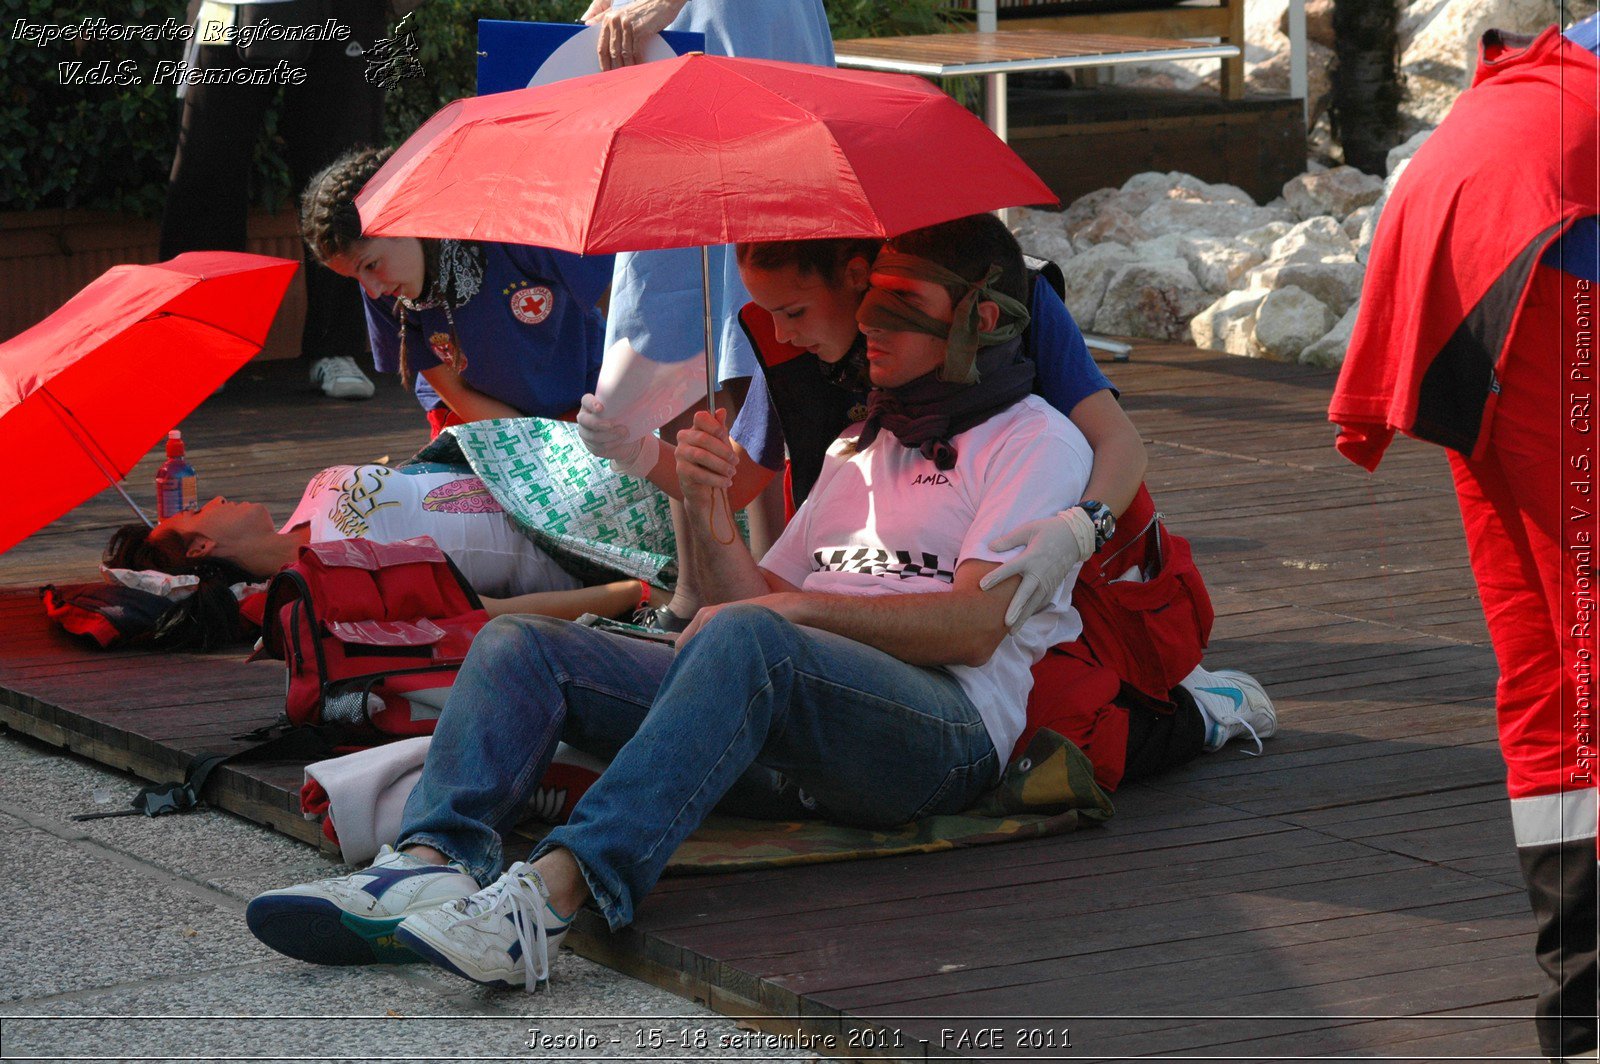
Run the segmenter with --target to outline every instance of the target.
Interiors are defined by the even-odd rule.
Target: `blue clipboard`
[[[575,56],[576,46],[569,46],[565,53],[562,48],[589,28],[577,23],[548,23],[494,20],[479,20],[477,88],[479,96],[527,87],[552,60],[575,75],[584,71],[571,69],[570,65]],[[700,33],[669,31],[659,35],[662,42],[676,54],[705,50],[705,37]],[[590,73],[599,71],[596,59]]]

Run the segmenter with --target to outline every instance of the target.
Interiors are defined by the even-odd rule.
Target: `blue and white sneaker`
[[[443,968],[478,983],[503,988],[523,986],[530,992],[549,979],[552,960],[572,920],[551,908],[548,889],[529,863],[517,862],[495,883],[465,899],[407,917],[396,931],[396,939],[422,957]]]
[[[476,880],[455,865],[432,865],[384,845],[370,868],[345,876],[266,892],[251,900],[245,914],[250,931],[270,948],[296,959],[324,965],[352,965],[382,963],[415,963],[419,958],[394,940],[394,930],[407,916],[471,896],[480,889]]]
[[[1259,682],[1244,671],[1225,669],[1210,671],[1197,667],[1180,683],[1195,699],[1206,722],[1205,752],[1220,750],[1231,738],[1247,734],[1255,743],[1254,757],[1263,751],[1262,741],[1276,733],[1278,724],[1274,705]]]

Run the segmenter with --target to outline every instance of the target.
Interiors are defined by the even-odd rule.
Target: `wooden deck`
[[[1155,783],[1123,788],[1109,826],[1051,839],[930,856],[664,881],[631,928],[613,937],[589,921],[578,950],[734,1014],[768,1014],[771,1030],[802,1030],[825,1055],[850,1056],[850,1038],[876,1037],[893,1057],[1122,1059],[1134,1055],[1222,1060],[1534,1058],[1532,926],[1518,876],[1492,721],[1494,664],[1477,606],[1443,456],[1403,441],[1374,477],[1338,458],[1323,414],[1332,375],[1169,346],[1140,345],[1129,364],[1108,366],[1151,450],[1150,485],[1171,526],[1191,538],[1219,609],[1209,663],[1251,670],[1276,698],[1283,728],[1259,760],[1228,750]],[[220,657],[190,670],[168,658],[77,650],[41,624],[29,594],[0,597],[0,721],[145,775],[172,779],[190,754],[278,711],[279,673]],[[407,456],[422,437],[420,414],[389,380],[372,403],[338,404],[301,391],[292,363],[254,365],[183,426],[205,492],[256,498],[287,514],[308,475],[327,463]],[[0,558],[0,586],[90,579],[109,526],[122,520],[116,496],[102,496]],[[292,812],[295,769],[220,769],[224,805],[311,838]],[[147,484],[156,460],[146,459],[129,483]]]

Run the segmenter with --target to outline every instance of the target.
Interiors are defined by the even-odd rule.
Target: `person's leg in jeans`
[[[671,646],[605,633],[556,620],[527,614],[496,618],[478,634],[441,715],[421,779],[407,802],[397,848],[425,846],[467,869],[481,884],[491,882],[502,870],[502,834],[518,822],[547,770],[560,739],[593,756],[611,758],[637,731],[674,659]]]
[[[756,762],[793,780],[831,821],[870,827],[890,827],[933,813],[952,813],[967,807],[998,780],[999,761],[980,716],[950,673],[907,665],[892,656],[833,634],[797,626],[762,606],[727,606],[679,653],[648,718],[576,807],[569,823],[552,831],[535,851],[534,858],[565,848],[577,859],[595,901],[614,929],[630,922],[638,902],[653,887],[671,854],[750,765]]]
[[[725,607],[677,654],[647,717],[578,804],[569,823],[552,831],[532,855],[537,866],[564,852],[577,860],[588,890],[614,929],[631,921],[638,901],[653,887],[671,854],[753,763],[782,774],[812,797],[825,817],[849,824],[883,827],[966,808],[997,781],[1000,764],[981,717],[949,672],[915,667],[844,637],[797,626],[762,606],[737,604]],[[568,676],[563,689],[569,742],[592,727],[591,715],[604,704],[591,696],[593,677],[571,675],[565,643],[545,641],[524,659],[520,670],[529,684],[542,688],[546,677]],[[400,928],[400,938],[426,954],[470,911],[418,915]]]
[[[671,647],[597,632],[544,617],[508,616],[495,619],[479,633],[443,711],[420,780],[409,798],[396,851],[385,847],[371,867],[350,875],[268,891],[251,900],[246,916],[251,932],[278,952],[312,963],[341,965],[416,961],[416,954],[394,942],[394,930],[408,914],[469,897],[499,873],[502,833],[517,821],[547,769],[560,736],[599,756],[610,756],[634,733],[673,657]],[[567,711],[568,700],[584,709],[577,721]]]

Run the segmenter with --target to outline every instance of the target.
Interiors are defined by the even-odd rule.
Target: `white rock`
[[[1364,266],[1351,258],[1337,261],[1293,261],[1283,265],[1268,264],[1249,271],[1246,280],[1249,287],[1281,290],[1293,286],[1309,294],[1326,306],[1332,316],[1338,316],[1359,299],[1365,271]]]
[[[1300,174],[1285,184],[1283,194],[1286,201],[1303,221],[1324,214],[1343,219],[1356,209],[1370,204],[1379,198],[1384,188],[1383,179],[1366,174],[1352,166],[1340,166],[1321,173]]]
[[[1241,289],[1226,294],[1204,309],[1191,320],[1190,327],[1191,341],[1198,347],[1241,355],[1249,355],[1249,344],[1254,332],[1256,311],[1269,293],[1263,289]]]
[[[1012,212],[1011,229],[1025,253],[1040,258],[1048,259],[1060,265],[1076,253],[1062,224],[1061,213],[1017,208]]]
[[[1335,39],[1332,22],[1334,5],[1334,0],[1305,0],[1304,9],[1306,34],[1308,42],[1315,42],[1331,49],[1334,45]],[[1277,24],[1278,32],[1286,37],[1288,33],[1288,13],[1287,8]]]
[[[1434,125],[1441,121],[1456,98],[1469,84],[1476,65],[1479,40],[1486,29],[1495,28],[1516,33],[1536,33],[1551,24],[1564,21],[1564,13],[1558,0],[1448,0],[1422,18],[1406,20],[1408,28],[1416,26],[1402,50],[1401,66],[1405,76],[1406,92],[1404,111],[1413,118]]]
[[[1179,250],[1194,277],[1208,293],[1215,295],[1232,290],[1246,272],[1264,260],[1263,248],[1238,240],[1230,240],[1218,237],[1192,237],[1182,240]]]
[[[1074,319],[1085,326],[1093,322],[1100,307],[1110,278],[1120,269],[1136,261],[1137,257],[1127,248],[1117,244],[1102,244],[1079,254],[1057,261],[1063,271],[1065,286],[1065,302]]]
[[[1073,246],[1081,250],[1103,243],[1111,242],[1131,246],[1150,238],[1151,234],[1144,230],[1135,217],[1112,202],[1107,202],[1091,221],[1075,229],[1072,234]]]
[[[1090,192],[1074,201],[1059,216],[1061,228],[1069,234],[1092,220],[1104,205],[1117,202],[1121,195],[1120,190],[1107,187]]]
[[[1293,361],[1308,347],[1327,333],[1336,322],[1324,304],[1308,293],[1294,286],[1276,288],[1266,296],[1257,311],[1252,351],[1256,356],[1279,361]]]
[[[1165,340],[1180,340],[1189,336],[1189,320],[1209,303],[1209,298],[1182,262],[1141,260],[1122,267],[1109,280],[1101,303],[1093,319],[1093,332],[1139,336]]]
[[[1301,352],[1298,360],[1301,364],[1324,367],[1341,366],[1348,348],[1359,309],[1358,303],[1352,305],[1329,332]]]
[[[1267,263],[1275,265],[1284,265],[1293,262],[1316,262],[1336,260],[1348,255],[1350,261],[1354,261],[1354,244],[1343,232],[1336,220],[1327,216],[1319,216],[1299,223],[1271,245],[1267,253]]]
[[[1230,236],[1282,219],[1277,212],[1256,206],[1232,203],[1209,203],[1194,201],[1168,200],[1153,204],[1138,216],[1140,226],[1147,232],[1158,236],[1163,234]]]
[[[1259,250],[1265,254],[1277,240],[1289,233],[1293,227],[1292,223],[1285,221],[1273,221],[1263,226],[1240,233],[1237,239]]]
[[[1397,168],[1410,159],[1427,139],[1431,135],[1432,129],[1419,131],[1407,140],[1389,151],[1386,157],[1386,174],[1393,176]]]
[[[1252,67],[1247,76],[1247,83],[1252,91],[1264,94],[1286,95],[1290,89],[1290,55],[1288,37],[1283,37],[1280,50]],[[1319,112],[1331,90],[1331,75],[1335,57],[1332,48],[1314,41],[1308,41],[1306,52],[1307,82],[1307,97],[1312,115]]]
[[[1341,224],[1341,229],[1347,237],[1354,241],[1359,241],[1360,232],[1367,217],[1373,213],[1373,206],[1369,205],[1358,208],[1347,216]],[[1360,249],[1358,245],[1357,252],[1359,258]]]

